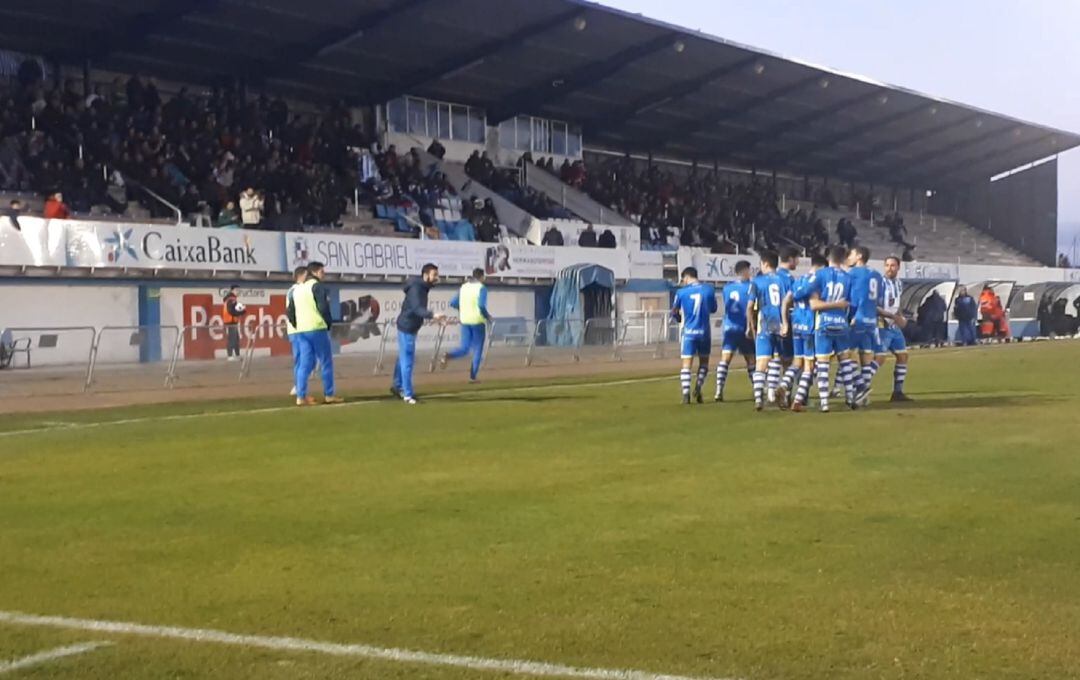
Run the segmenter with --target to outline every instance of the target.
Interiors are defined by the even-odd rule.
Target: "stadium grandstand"
[[[584,224],[639,229],[641,248],[665,250],[681,246],[726,253],[796,244],[809,253],[840,237],[838,228],[877,251],[904,254],[906,260],[1054,265],[1056,253],[1056,154],[1080,144],[1080,136],[812,65],[580,0],[418,0],[291,3],[283,0],[71,3],[39,0],[0,6],[4,109],[0,145],[0,185],[30,213],[94,215],[270,230],[330,228],[371,235],[540,243],[554,220],[568,243]]]

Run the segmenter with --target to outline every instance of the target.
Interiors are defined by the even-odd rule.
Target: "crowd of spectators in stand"
[[[86,213],[98,206],[119,214],[126,210],[128,201],[138,201],[155,217],[173,217],[174,212],[136,187],[145,187],[190,215],[202,215],[218,226],[285,227],[307,224],[332,224],[339,219],[357,181],[354,148],[369,146],[371,139],[352,119],[346,106],[333,106],[312,115],[292,115],[285,100],[247,97],[235,90],[216,88],[208,94],[194,95],[185,88],[170,98],[164,97],[152,80],[136,75],[86,90],[71,80],[55,87],[29,74],[0,89],[0,188],[35,192],[46,197],[60,194],[73,213]]]
[[[489,188],[535,217],[542,219],[574,219],[574,215],[543,193],[536,190],[522,183],[522,172],[527,171],[526,166],[532,163],[531,155],[527,153],[520,159],[517,168],[498,168],[486,152],[474,151],[466,161],[465,170],[469,177]]]
[[[576,246],[586,248],[603,248],[614,249],[618,247],[617,239],[612,229],[606,229],[598,235],[592,223],[586,223],[586,227],[578,236]],[[548,246],[565,246],[565,238],[561,230],[555,225],[551,225],[543,235],[541,245]]]
[[[365,150],[361,155],[361,188],[372,203],[388,205],[416,212],[420,222],[432,237],[437,236],[434,227],[436,211],[446,199],[459,199],[461,218],[472,223],[477,241],[498,242],[500,237],[499,221],[491,199],[483,200],[474,195],[462,197],[447,176],[436,163],[426,165],[417,147],[400,156],[395,146],[390,144],[384,151],[375,147],[372,153]],[[426,151],[440,161],[445,155],[445,148],[435,139]]]
[[[796,209],[781,213],[775,189],[771,182],[754,179],[741,183],[723,181],[716,172],[692,170],[686,177],[679,177],[654,165],[639,171],[631,158],[612,158],[596,168],[586,168],[583,163],[565,164],[561,171],[596,200],[635,220],[641,225],[643,242],[655,245],[667,244],[675,229],[679,229],[679,240],[682,245],[706,247],[716,252],[731,252],[748,249],[774,249],[784,245],[795,244],[812,253],[828,245],[829,235],[824,223],[815,212]]]

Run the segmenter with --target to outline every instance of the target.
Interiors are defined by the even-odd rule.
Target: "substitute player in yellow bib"
[[[461,324],[461,344],[459,348],[443,355],[441,362],[444,369],[449,360],[461,358],[472,352],[472,363],[470,371],[470,382],[476,382],[482,364],[487,324],[492,319],[487,309],[487,299],[488,291],[485,283],[486,275],[483,269],[478,268],[473,270],[471,279],[461,286],[459,293],[450,301],[450,306],[458,310]]]

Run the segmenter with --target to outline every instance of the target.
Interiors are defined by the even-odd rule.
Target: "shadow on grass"
[[[450,396],[441,396],[433,395],[430,399],[448,403],[457,402],[480,403],[511,403],[515,402],[526,403],[561,402],[581,400],[589,397],[582,395],[506,395],[502,396],[485,394],[478,390],[475,395],[469,394]]]
[[[1021,395],[969,395],[956,398],[930,398],[907,402],[876,401],[870,408],[874,410],[888,410],[900,412],[918,410],[934,410],[990,408],[1036,406],[1067,401],[1066,397],[1038,394],[1023,394]]]

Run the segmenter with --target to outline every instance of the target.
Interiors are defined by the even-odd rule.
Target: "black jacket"
[[[399,331],[410,334],[416,334],[423,325],[425,320],[432,318],[434,314],[428,307],[428,297],[431,286],[423,281],[421,277],[411,277],[403,288],[405,296],[396,324]]]
[[[606,230],[600,234],[598,241],[598,246],[601,248],[617,248],[617,241],[614,233],[610,230]]]
[[[586,231],[581,232],[578,242],[579,247],[597,247],[597,235],[595,231],[586,230]]]
[[[541,245],[550,246],[564,246],[564,239],[562,233],[556,228],[552,227],[543,236]]]

